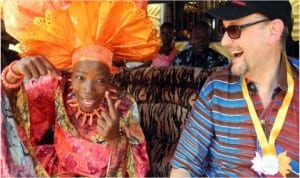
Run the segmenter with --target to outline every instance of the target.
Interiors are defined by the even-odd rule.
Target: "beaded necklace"
[[[94,109],[92,112],[88,112],[82,111],[79,105],[76,97],[75,96],[74,92],[71,90],[69,90],[69,92],[67,96],[68,97],[67,102],[68,105],[73,108],[77,109],[75,116],[75,117],[77,120],[82,119],[81,124],[79,125],[83,126],[86,124],[88,124],[90,127],[93,123],[93,121],[101,117],[100,113],[105,107],[105,103],[101,103],[98,108]]]

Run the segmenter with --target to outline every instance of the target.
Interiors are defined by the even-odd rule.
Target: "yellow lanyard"
[[[273,155],[277,155],[275,147],[275,141],[279,134],[283,126],[288,109],[293,95],[294,85],[294,81],[292,77],[292,73],[290,64],[289,63],[285,54],[284,54],[283,58],[285,59],[287,72],[287,79],[288,89],[281,106],[279,110],[275,119],[275,121],[270,134],[269,141],[269,143],[266,136],[260,123],[260,119],[258,117],[254,106],[249,95],[248,89],[246,84],[245,77],[243,77],[242,84],[242,89],[243,95],[247,103],[250,114],[256,133],[262,152],[263,155],[271,154]]]

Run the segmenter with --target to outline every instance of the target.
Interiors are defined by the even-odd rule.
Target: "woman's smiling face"
[[[110,75],[109,68],[104,64],[100,63],[96,61],[81,61],[76,64],[73,71],[72,76],[72,87],[78,102],[79,106],[83,112],[93,112],[93,110],[99,107],[99,105],[104,98],[104,94],[106,90],[108,90],[109,83],[110,79]]]

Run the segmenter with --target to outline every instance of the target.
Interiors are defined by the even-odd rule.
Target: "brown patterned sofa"
[[[185,123],[192,105],[196,98],[198,92],[208,76],[215,70],[204,70],[199,68],[178,66],[180,67],[152,67],[131,69],[127,68],[123,70],[112,78],[112,83],[118,87],[127,91],[134,96],[138,104],[141,116],[141,125],[148,143],[147,148],[151,163],[151,169],[148,176],[151,177],[168,177],[170,172],[171,167],[169,162],[174,152],[182,129]]]

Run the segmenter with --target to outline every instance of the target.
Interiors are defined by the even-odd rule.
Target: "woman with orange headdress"
[[[64,8],[47,8],[43,17],[34,17],[26,28],[14,28],[12,36],[19,36],[22,59],[15,61],[2,71],[2,113],[1,125],[4,130],[1,135],[2,150],[1,167],[1,175],[18,176],[85,176],[93,177],[118,176],[146,177],[149,169],[149,161],[146,149],[146,141],[139,123],[139,115],[137,106],[132,96],[124,92],[120,92],[110,89],[110,74],[117,72],[112,65],[113,60],[124,59],[139,60],[150,59],[158,51],[159,43],[151,23],[146,16],[144,10],[136,6],[135,2],[129,1],[73,1],[64,4]],[[5,9],[4,5],[4,21],[6,13],[22,12],[16,6]],[[5,23],[12,23],[11,16]],[[13,28],[13,23],[9,25]]]

